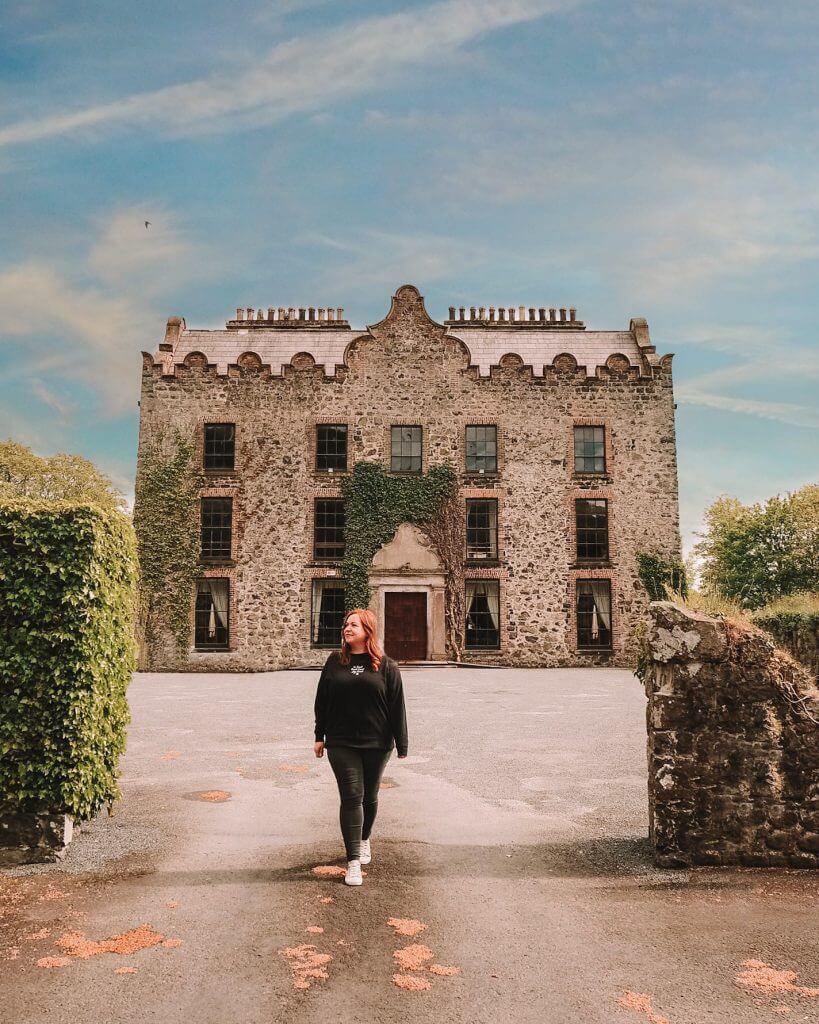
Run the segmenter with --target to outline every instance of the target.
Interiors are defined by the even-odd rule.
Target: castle
[[[681,556],[671,355],[658,356],[644,319],[632,319],[627,331],[588,331],[573,309],[537,307],[451,307],[444,322],[432,320],[416,287],[399,287],[386,317],[369,328],[353,329],[338,308],[239,309],[223,330],[191,330],[181,318],[171,318],[157,352],[143,355],[135,516],[143,553],[155,542],[139,513],[146,500],[147,454],[173,434],[191,441],[198,483],[183,514],[199,553],[189,590],[152,609],[153,625],[141,642],[140,666],[154,670],[253,671],[322,664],[329,649],[338,646],[345,605],[345,480],[361,460],[379,464],[392,478],[424,477],[434,466],[454,466],[464,542],[458,574],[450,574],[427,529],[403,521],[367,566],[371,607],[377,614],[386,651],[401,661],[448,661],[456,656],[446,621],[447,589],[457,585],[462,609],[457,660],[488,665],[531,666],[632,665],[634,628],[647,609],[648,597],[638,575],[636,555],[645,551],[675,560]],[[182,643],[174,642],[169,622],[182,621]]]

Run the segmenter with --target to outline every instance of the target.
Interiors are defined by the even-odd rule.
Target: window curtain
[[[229,579],[211,579],[210,588],[212,601],[209,624],[209,636],[213,638],[216,634],[217,622],[220,627],[227,629],[228,623],[229,595]]]
[[[321,608],[324,589],[324,581],[316,578],[313,582],[313,643],[318,642]]]
[[[491,620],[495,629],[499,629],[499,586],[492,581],[476,580],[466,580],[465,584],[466,588],[466,606],[469,614],[471,614],[474,600],[477,595],[483,595],[486,599]]]
[[[611,631],[610,581],[606,580],[588,580],[586,581],[578,581],[578,594],[591,594],[593,601],[591,621],[591,639],[598,640],[600,624],[602,624],[607,631]]]

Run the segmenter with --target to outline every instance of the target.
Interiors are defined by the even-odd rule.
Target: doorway
[[[384,595],[384,646],[387,654],[397,661],[426,660],[428,655],[427,630],[427,592],[408,592],[386,591]]]

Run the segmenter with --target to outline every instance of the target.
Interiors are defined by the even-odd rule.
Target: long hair
[[[370,609],[354,608],[345,614],[342,629],[342,636],[341,649],[337,652],[340,662],[345,665],[349,664],[351,651],[344,637],[344,628],[349,617],[353,614],[358,615],[365,632],[365,650],[369,655],[374,671],[378,671],[384,656],[384,652],[377,639],[377,620],[375,614]]]

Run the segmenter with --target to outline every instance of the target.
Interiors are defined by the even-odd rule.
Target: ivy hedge
[[[125,746],[129,710],[125,694],[136,662],[133,635],[137,570],[136,543],[130,519],[122,513],[91,504],[4,498],[0,503],[0,813],[66,813],[79,820],[90,819],[101,806],[119,798],[118,763]]]
[[[346,610],[368,606],[370,598],[368,575],[372,560],[379,548],[390,541],[401,523],[408,522],[421,526],[432,524],[457,492],[457,473],[453,467],[445,464],[432,467],[426,474],[403,477],[390,476],[379,463],[364,460],[356,463],[351,474],[341,482],[345,506],[345,554],[343,564]]]
[[[156,642],[167,630],[174,641],[177,661],[185,662],[191,641],[190,608],[196,581],[200,574],[200,540],[198,528],[199,492],[205,481],[203,472],[194,466],[195,446],[193,439],[176,430],[167,434],[160,430],[141,452],[141,471],[137,481],[134,511],[134,524],[137,534],[140,571],[140,606],[138,618],[138,630],[145,654],[145,670],[152,667],[151,658],[156,652]]]
[[[677,560],[666,560],[654,554],[644,553],[637,553],[638,573],[652,601],[663,601],[668,599],[666,587],[685,598],[688,596],[687,574],[684,564]]]

